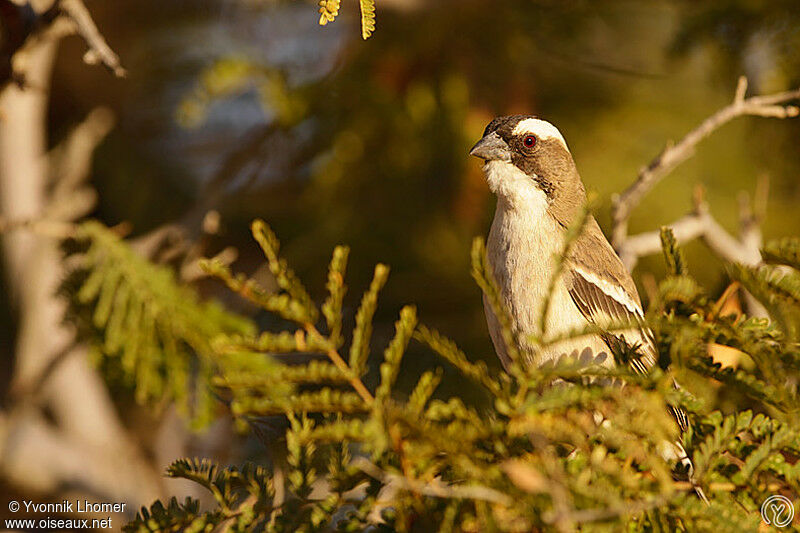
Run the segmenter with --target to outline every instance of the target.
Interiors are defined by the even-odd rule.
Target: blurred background
[[[350,244],[348,313],[352,313],[377,261],[393,268],[377,314],[375,346],[385,346],[401,304],[416,303],[421,320],[453,338],[471,356],[497,366],[485,326],[479,291],[468,275],[471,238],[486,234],[495,208],[477,161],[467,153],[494,115],[532,112],[558,125],[568,142],[587,187],[599,193],[597,220],[608,231],[611,194],[622,191],[670,139],[676,140],[732,99],[738,76],[747,75],[751,94],[789,90],[800,83],[800,4],[793,0],[655,1],[440,0],[377,0],[377,30],[368,41],[361,40],[357,2],[343,2],[338,20],[321,28],[315,2],[254,0],[118,0],[114,2],[86,1],[90,13],[129,74],[123,79],[81,61],[87,45],[75,36],[62,41],[56,54],[45,117],[47,147],[54,147],[98,105],[110,109],[116,124],[94,153],[90,179],[98,198],[90,215],[109,225],[127,223],[133,239],[170,224],[197,240],[208,211],[220,214],[219,230],[203,237],[205,256],[232,245],[239,253],[233,268],[256,275],[264,258],[247,230],[252,218],[265,218],[282,240],[284,254],[316,297],[322,298],[329,254],[335,244]],[[739,193],[753,194],[759,176],[769,178],[769,196],[763,230],[767,239],[800,232],[800,121],[741,117],[701,143],[694,157],[656,187],[632,216],[630,233],[655,229],[684,215],[691,207],[692,189],[702,183],[714,215],[735,234]],[[111,382],[109,395],[124,430],[157,472],[178,455],[211,455],[228,462],[264,454],[255,440],[234,436],[224,421],[195,435],[165,406],[157,416],[142,411],[122,384]],[[0,384],[9,398],[21,334],[19,280],[6,260],[0,288]],[[3,491],[8,497],[52,499],[84,487],[28,483],[5,444]],[[727,285],[721,264],[698,243],[686,247],[691,272],[715,291]],[[140,506],[155,494],[182,494],[183,484],[166,485],[157,475],[145,491],[113,495]],[[253,313],[213,281],[194,282],[205,296],[219,299],[241,313]],[[437,361],[413,345],[406,383]],[[660,256],[643,259],[634,273],[638,283],[664,273]],[[94,492],[97,502],[113,497]],[[267,328],[271,318],[255,316]]]

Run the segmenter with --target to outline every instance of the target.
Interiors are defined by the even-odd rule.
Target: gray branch
[[[671,228],[678,242],[683,243],[699,238],[719,257],[729,262],[752,266],[760,264],[762,260],[760,250],[762,243],[760,222],[763,215],[768,183],[765,177],[759,180],[756,188],[755,201],[751,203],[749,197],[744,192],[740,197],[739,220],[740,227],[738,238],[731,235],[712,215],[701,188],[696,189],[693,211],[666,226]],[[620,247],[618,253],[623,262],[630,271],[634,268],[640,257],[660,253],[662,246],[659,231],[650,231],[627,237]],[[767,316],[766,309],[751,295],[745,291],[745,300],[750,313],[755,316]]]
[[[118,55],[112,50],[98,29],[82,0],[61,0],[59,8],[72,23],[76,32],[84,39],[89,48],[84,57],[84,61],[89,64],[101,63],[118,77],[123,77],[127,74],[120,62]]]
[[[662,179],[678,166],[691,157],[697,144],[723,125],[735,118],[746,115],[779,118],[797,117],[800,112],[800,108],[785,103],[800,98],[800,89],[768,95],[746,98],[747,79],[740,76],[733,102],[702,122],[699,126],[690,132],[677,143],[667,145],[657,157],[639,171],[637,179],[623,192],[613,198],[612,213],[613,224],[612,235],[612,243],[618,251],[624,248],[627,237],[628,221],[631,213],[639,204],[645,195]]]

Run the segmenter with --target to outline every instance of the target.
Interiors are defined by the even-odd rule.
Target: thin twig
[[[88,113],[82,122],[75,126],[65,139],[50,151],[48,155],[49,171],[49,179],[55,182],[51,204],[70,194],[87,180],[91,172],[92,161],[96,150],[113,128],[115,121],[114,113],[106,107],[97,107]]]
[[[707,485],[709,490],[712,492],[733,492],[742,488],[733,483],[727,482],[712,482]],[[780,491],[785,486],[780,483],[769,483],[764,485],[760,485],[758,489],[773,493]],[[681,481],[677,481],[672,485],[678,490],[688,491],[696,489],[690,482]]]
[[[374,398],[358,376],[354,375],[352,371],[348,365],[334,348],[330,348],[325,352],[327,356],[348,379],[350,384],[368,406],[371,406],[374,402]],[[324,338],[312,323],[305,323],[304,328],[310,337],[315,337],[320,339]]]
[[[60,5],[61,10],[71,21],[75,25],[75,30],[85,41],[90,48],[84,56],[84,61],[89,64],[101,63],[118,77],[126,77],[126,71],[121,65],[118,55],[111,49],[98,29],[89,12],[82,0],[61,0]]]
[[[476,485],[449,485],[436,480],[426,483],[385,471],[363,457],[357,457],[351,463],[370,476],[384,484],[391,484],[408,491],[426,496],[443,498],[467,499],[491,502],[509,506],[513,503],[512,499],[504,493],[488,487]]]
[[[667,145],[656,158],[640,170],[637,179],[624,191],[613,199],[612,214],[613,221],[612,242],[617,249],[622,247],[627,237],[628,221],[631,213],[638,205],[644,196],[663,178],[692,155],[697,144],[709,136],[718,128],[735,118],[746,115],[779,118],[797,117],[800,111],[797,106],[786,106],[781,104],[800,98],[800,89],[768,95],[745,98],[747,87],[747,79],[743,76],[739,78],[733,102],[704,121],[675,144]]]
[[[584,523],[610,519],[619,516],[637,514],[663,505],[669,500],[662,496],[651,500],[647,500],[628,502],[613,506],[608,507],[576,510],[572,510],[567,517],[555,513],[548,513],[543,517],[546,522],[554,523],[558,520],[563,520],[567,518],[572,522],[577,523]]]

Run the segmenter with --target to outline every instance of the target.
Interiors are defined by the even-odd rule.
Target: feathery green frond
[[[222,518],[218,513],[200,513],[198,500],[187,497],[183,503],[172,497],[166,507],[159,501],[154,502],[150,508],[143,507],[137,514],[135,519],[124,526],[122,530],[128,533],[147,533],[189,531],[212,531]]]
[[[663,226],[660,231],[660,237],[664,256],[668,273],[673,276],[684,276],[688,273],[684,257],[671,228]]]
[[[323,26],[330,22],[333,22],[338,15],[340,4],[340,0],[319,0],[319,11],[320,15],[319,24]]]
[[[538,333],[543,340],[546,336],[550,332],[546,331],[552,299],[555,292],[557,284],[560,282],[566,263],[569,259],[573,245],[583,232],[591,213],[587,204],[581,210],[567,229],[563,247],[559,254],[553,258],[554,262],[541,310],[537,321],[539,329]]]
[[[329,267],[326,287],[328,291],[328,296],[323,304],[321,308],[327,323],[330,342],[337,348],[341,346],[341,334],[342,326],[341,313],[343,300],[346,293],[346,288],[344,280],[349,252],[349,248],[342,246],[337,246],[334,250]]]
[[[376,12],[375,0],[359,0],[360,4],[362,38],[365,40],[369,38],[375,29],[375,10]]]
[[[785,238],[771,241],[766,244],[762,250],[762,254],[765,261],[769,263],[787,265],[800,270],[800,238],[794,237],[787,237]]]
[[[328,329],[322,334],[310,319],[317,308],[280,256],[276,237],[259,225],[255,232],[281,291],[272,295],[244,276],[234,276],[223,265],[212,262],[207,267],[238,293],[295,323],[283,332],[222,331],[207,341],[216,361],[210,381],[230,403],[231,414],[256,427],[262,415],[285,415],[290,420],[286,436],[287,464],[279,492],[268,469],[223,467],[204,461],[178,461],[168,475],[190,479],[210,492],[217,506],[203,513],[192,500],[142,510],[127,531],[216,530],[288,532],[341,530],[508,531],[752,531],[760,521],[759,505],[770,494],[800,495],[800,397],[800,346],[792,339],[800,310],[800,285],[793,271],[733,266],[733,275],[773,312],[775,321],[720,314],[720,306],[688,272],[668,230],[662,236],[671,275],[659,284],[659,292],[645,319],[665,366],[642,376],[625,367],[608,368],[582,356],[566,356],[524,376],[516,362],[523,351],[492,280],[482,240],[473,246],[473,275],[503,327],[504,338],[515,355],[512,375],[495,375],[483,362],[475,362],[447,338],[417,322],[416,309],[404,307],[395,326],[395,335],[381,355],[369,348],[378,296],[389,270],[380,264],[357,312],[348,362],[339,353],[346,340],[341,328],[347,249],[336,248],[328,273],[326,300],[321,309]],[[410,392],[395,390],[404,355],[412,337],[447,361],[457,372],[486,388],[493,401],[478,406],[459,395],[432,397],[444,374],[440,370],[423,372]],[[131,293],[100,296],[120,281],[108,270],[86,279],[82,296],[95,304],[90,317],[114,332],[126,327],[114,314],[115,302],[130,302]],[[673,479],[677,464],[664,449],[679,436],[669,410],[670,406],[683,408],[692,426],[680,439],[695,464],[694,478],[711,501],[708,505],[695,496],[692,484]],[[380,358],[380,380],[373,394],[361,380],[370,357]],[[732,364],[715,360],[723,348],[742,356]],[[599,333],[597,328],[575,331],[547,342]],[[304,362],[284,363],[291,354],[303,354]],[[613,324],[610,329],[623,331],[637,324]],[[163,352],[172,354],[176,347],[165,342]],[[163,326],[141,322],[154,331]],[[684,387],[673,387],[675,375]]]
[[[101,363],[116,368],[126,383],[133,387],[136,399],[142,403],[156,403],[166,399],[177,402],[184,412],[191,414],[195,424],[202,425],[211,420],[214,404],[209,398],[208,377],[215,372],[217,363],[211,340],[221,334],[252,334],[253,326],[248,320],[228,312],[214,302],[202,302],[191,288],[179,284],[170,268],[153,265],[133,251],[128,244],[99,222],[89,221],[81,225],[75,237],[86,250],[74,256],[78,265],[77,269],[64,284],[64,290],[74,292],[74,304],[69,316],[82,328],[91,329],[100,335],[95,345],[101,358]]]
[[[367,411],[368,407],[358,394],[327,388],[322,388],[318,391],[297,393],[288,397],[282,396],[273,396],[253,397],[245,396],[235,399],[230,406],[234,415],[262,416],[292,413],[296,412],[335,413],[355,413]]]
[[[254,220],[251,226],[253,236],[260,246],[266,257],[269,268],[278,285],[291,299],[299,304],[307,312],[306,321],[314,323],[317,317],[317,310],[305,288],[285,261],[279,255],[280,243],[271,228],[262,220]]]
[[[181,459],[172,464],[167,470],[168,477],[185,479],[195,482],[210,492],[219,507],[215,510],[200,513],[199,502],[188,498],[184,504],[180,504],[174,497],[166,508],[158,501],[149,508],[142,508],[134,520],[122,529],[127,532],[198,531],[212,531],[218,528],[246,531],[263,528],[273,509],[274,489],[270,475],[264,468],[247,463],[242,469],[231,467],[223,468],[207,459]]]
[[[296,330],[292,332],[283,331],[278,333],[264,332],[257,336],[243,336],[238,334],[230,335],[222,335],[214,339],[212,343],[215,350],[222,353],[241,351],[251,351],[278,354],[296,352],[320,353],[327,349],[327,343],[323,343],[319,338],[308,336],[304,330]]]
[[[477,236],[473,241],[471,252],[472,276],[481,289],[485,300],[490,306],[501,327],[504,342],[514,373],[520,373],[523,364],[521,352],[521,343],[512,327],[512,322],[508,310],[504,304],[500,295],[489,264],[484,239]]]
[[[416,309],[412,306],[406,306],[401,310],[399,319],[395,325],[396,333],[389,345],[384,352],[384,361],[381,365],[380,370],[381,380],[375,395],[376,401],[376,405],[380,405],[384,401],[389,398],[392,389],[399,373],[401,360],[404,353],[410,340],[417,323]]]
[[[410,395],[408,402],[409,409],[412,413],[421,414],[427,403],[440,383],[442,378],[442,374],[440,370],[434,371],[427,371],[421,376]]]
[[[300,323],[309,322],[312,316],[303,304],[285,293],[271,294],[256,281],[241,274],[234,275],[228,266],[216,259],[210,260],[201,260],[198,265],[210,275],[221,280],[233,291],[262,309],[279,315],[287,320]]]
[[[780,323],[781,328],[790,340],[797,340],[800,336],[800,274],[796,271],[783,271],[778,267],[767,265],[754,268],[741,265],[730,265],[729,270],[732,277],[738,281],[766,307],[774,319]]]
[[[435,330],[430,329],[420,324],[414,333],[414,338],[430,347],[433,351],[458,369],[464,375],[482,385],[490,392],[496,396],[502,397],[506,396],[499,382],[490,375],[486,364],[482,361],[475,363],[470,362],[462,351],[458,348],[454,342],[448,339]]]
[[[290,414],[289,419],[291,427],[286,433],[287,447],[287,461],[291,469],[288,478],[291,490],[303,500],[311,494],[313,484],[316,479],[316,470],[313,465],[317,445],[308,437],[314,426],[313,422],[304,415],[298,418]]]
[[[381,264],[375,266],[374,276],[369,288],[363,295],[360,306],[356,315],[356,323],[353,333],[352,342],[350,350],[349,363],[350,368],[356,376],[361,376],[365,371],[372,333],[372,321],[377,305],[378,294],[388,279],[389,268]]]

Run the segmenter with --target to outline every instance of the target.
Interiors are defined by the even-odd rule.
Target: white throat
[[[507,209],[518,210],[537,218],[545,215],[548,205],[547,195],[537,185],[533,178],[526,174],[510,163],[502,161],[489,161],[483,166],[489,188],[499,199],[498,210],[501,206]]]
[[[540,318],[555,269],[556,257],[563,252],[565,229],[549,214],[547,196],[536,184],[534,180],[509,163],[490,162],[484,167],[490,188],[498,195],[498,204],[487,242],[487,255],[502,298],[510,313],[514,329],[521,333],[521,339],[541,331]],[[550,335],[557,335],[586,327],[586,320],[575,305],[563,282],[557,282],[543,329]],[[596,355],[608,349],[599,338],[581,338],[561,343],[540,353],[536,365],[563,354],[590,347]],[[498,322],[485,298],[484,305],[494,344],[502,360],[508,359]]]

